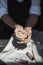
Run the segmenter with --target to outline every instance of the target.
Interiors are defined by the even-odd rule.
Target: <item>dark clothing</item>
[[[24,26],[25,26],[27,18],[29,15],[29,11],[31,4],[31,0],[24,0],[23,3],[21,3],[15,0],[8,0],[8,12],[12,19],[16,22]],[[6,38],[5,39],[10,37],[14,30],[8,26],[6,25],[1,21],[0,23],[1,25],[0,30],[1,28],[1,30],[0,34],[1,38]],[[4,34],[3,35],[3,33],[4,33]],[[9,34],[9,35],[8,36],[8,34]],[[2,36],[3,36],[4,37],[2,37]]]
[[[24,0],[23,3],[19,3],[18,1],[14,0],[8,0],[8,8],[9,14],[15,22],[16,22],[24,26],[26,24],[26,20],[29,14],[30,4],[31,6],[31,0]]]
[[[15,0],[8,0],[8,10],[9,14],[14,20],[15,21],[23,25],[24,27],[26,22],[26,21],[29,14],[28,15],[29,11],[28,9],[30,9],[31,4],[31,0],[24,0],[24,2],[22,3],[20,3]],[[1,21],[0,22],[0,38],[4,38],[2,39],[6,38],[5,39],[10,37],[13,32],[13,29],[6,25]],[[43,31],[43,0],[40,1],[42,1],[41,4],[42,10],[41,8],[42,14],[40,18],[39,16],[39,19],[37,23],[34,28],[34,29],[38,30]],[[8,34],[9,34],[9,35],[8,36]]]

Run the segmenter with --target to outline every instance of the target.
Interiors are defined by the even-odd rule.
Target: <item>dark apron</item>
[[[8,0],[8,12],[10,16],[13,20],[21,25],[25,26],[26,20],[29,15],[29,11],[31,3],[31,0],[24,0],[23,3],[21,3],[15,0]],[[10,34],[14,33],[13,32],[13,30],[9,28],[8,28],[7,32],[7,36],[11,37],[10,36]],[[9,31],[9,32],[8,33],[8,31]],[[3,48],[2,47],[2,49],[3,49]],[[2,50],[1,49],[1,51],[2,51]]]
[[[23,3],[21,3],[15,0],[8,0],[8,10],[9,14],[14,21],[21,25],[25,26],[27,18],[29,15],[29,11],[31,3],[31,0],[24,0]]]

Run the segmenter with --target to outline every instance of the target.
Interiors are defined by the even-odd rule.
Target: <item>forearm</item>
[[[35,25],[37,22],[39,16],[34,14],[33,14],[29,16],[26,22],[25,28],[26,26],[28,29],[32,29]]]
[[[12,28],[15,29],[15,28],[17,24],[14,20],[13,22],[13,20],[10,16],[6,14],[7,15],[3,15],[1,18],[2,21],[3,19],[3,22]]]

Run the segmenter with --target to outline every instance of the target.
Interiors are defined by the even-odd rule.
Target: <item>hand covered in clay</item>
[[[27,28],[23,29],[23,27],[19,25],[18,25],[14,31],[14,35],[15,35],[17,39],[17,43],[22,44],[30,43],[29,42],[30,40],[32,35],[32,31],[31,30]]]
[[[18,41],[19,42],[23,41],[25,38],[27,38],[27,33],[23,28],[22,26],[18,25],[14,31],[14,34],[12,35],[15,35]],[[23,43],[24,43],[25,42],[23,42]],[[22,43],[20,43],[20,44],[21,44]]]

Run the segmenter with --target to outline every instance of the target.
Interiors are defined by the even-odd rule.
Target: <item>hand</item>
[[[27,38],[27,32],[24,30],[19,31],[15,30],[16,32],[15,31],[16,37],[20,40],[21,39],[22,40],[26,38]]]
[[[22,40],[18,41],[18,43],[23,44],[29,43],[30,39],[31,39],[32,33],[31,29],[24,28],[26,29],[24,29],[27,33],[27,37]]]
[[[16,32],[16,30],[19,31],[23,30],[23,26],[19,25],[15,25],[15,31],[13,32]]]
[[[25,40],[23,39],[27,37],[27,33],[26,32],[23,28],[23,27],[19,25],[15,27],[17,28],[14,30],[14,34],[12,35],[15,35],[18,41]]]

